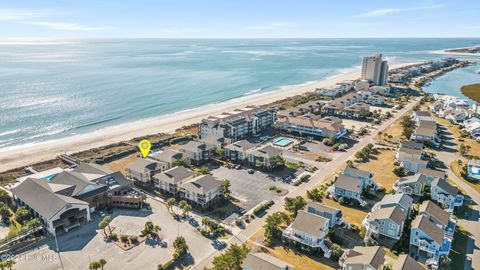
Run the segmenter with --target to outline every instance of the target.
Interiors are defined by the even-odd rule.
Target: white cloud
[[[27,21],[22,23],[33,25],[45,27],[51,29],[57,30],[72,31],[94,31],[110,29],[109,27],[95,27],[73,23],[54,22],[44,21]]]
[[[387,8],[377,9],[371,10],[357,15],[354,17],[362,17],[366,18],[373,17],[379,17],[384,16],[390,14],[402,12],[412,11],[425,10],[441,8],[445,6],[444,4],[430,4],[428,5],[424,5],[415,7],[407,8]]]
[[[250,28],[254,30],[272,30],[284,28],[289,27],[293,27],[297,25],[298,24],[286,22],[278,22],[276,23],[270,23],[259,25],[251,26]]]
[[[51,15],[51,12],[44,10],[22,9],[14,9],[0,8],[0,21],[18,21],[35,19],[45,17]]]
[[[392,8],[388,9],[377,9],[373,10],[357,15],[357,17],[377,17],[386,15],[402,11],[402,9],[395,8]]]
[[[58,22],[50,21],[49,18],[60,15],[65,15],[59,13],[48,10],[22,9],[8,9],[0,8],[0,22],[7,22],[32,25],[43,27],[56,30],[67,31],[96,31],[101,30],[110,29],[110,27],[100,26],[92,26],[84,25],[76,23],[62,22]]]

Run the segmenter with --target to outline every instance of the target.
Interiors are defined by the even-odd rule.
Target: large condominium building
[[[339,138],[346,134],[347,130],[342,124],[342,120],[338,118],[334,117],[317,118],[315,117],[297,116],[299,117],[282,117],[277,120],[277,123],[281,129],[292,132],[304,135],[316,136],[323,137],[332,137]]]
[[[217,138],[226,138],[225,143],[230,143],[254,135],[259,134],[266,129],[274,124],[275,118],[275,113],[273,109],[255,106],[248,106],[242,109],[238,109],[215,116],[211,116],[201,121],[199,133],[201,139],[213,136]]]
[[[106,207],[114,207],[141,208],[146,199],[145,195],[133,190],[133,181],[127,179],[119,172],[115,172],[95,164],[82,163],[73,170],[64,170],[55,175],[51,175],[47,178],[39,178],[35,175],[29,176],[11,189],[15,205],[28,207],[34,217],[38,218],[48,232],[55,234],[62,231],[68,231],[79,226],[83,223],[91,220],[91,213]]]
[[[363,57],[362,74],[362,80],[368,80],[372,82],[376,85],[386,85],[387,81],[388,69],[388,64],[386,60],[382,60],[382,54],[378,54],[370,57]]]

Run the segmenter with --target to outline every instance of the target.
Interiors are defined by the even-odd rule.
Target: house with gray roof
[[[177,162],[184,159],[184,157],[183,153],[176,151],[172,149],[165,149],[165,150],[158,152],[150,154],[148,157],[153,160],[157,161],[161,163],[165,163],[166,165],[166,169],[170,169],[170,168],[174,167]]]
[[[418,196],[422,196],[424,192],[424,190],[427,185],[427,179],[425,175],[418,173],[417,174],[403,177],[398,180],[394,183],[393,190],[398,194],[405,194]]]
[[[197,165],[202,164],[209,160],[210,160],[211,156],[212,156],[213,148],[211,145],[201,142],[197,141],[189,141],[188,143],[181,145],[180,146],[179,151],[183,154],[183,158],[187,161],[188,164],[193,164]]]
[[[431,184],[431,199],[436,202],[445,206],[447,212],[452,213],[455,207],[460,207],[463,203],[464,196],[460,194],[458,188],[450,184],[448,180],[442,179],[435,179]]]
[[[52,184],[44,179],[38,179],[28,178],[17,186],[11,189],[16,206],[25,206],[32,212],[33,216],[39,219],[44,226],[50,233],[55,234],[60,231],[67,231],[79,226],[83,222],[91,221],[89,203],[72,197],[60,194],[66,189],[71,189],[71,186],[59,184]]]
[[[167,169],[168,165],[167,163],[157,161],[148,159],[141,158],[137,158],[134,162],[129,164],[125,167],[126,175],[130,179],[144,183],[151,183],[154,175],[163,171]]]
[[[61,172],[49,179],[44,179],[28,178],[11,189],[14,199],[14,203],[19,206],[25,206],[31,211],[34,216],[39,218],[49,232],[54,234],[60,231],[68,231],[75,227],[79,226],[83,222],[90,221],[90,214],[100,208],[113,207],[119,207],[140,208],[146,199],[145,195],[139,193],[133,190],[133,182],[127,179],[119,172],[114,172],[95,164],[82,163],[73,170],[65,170]]]
[[[385,263],[385,256],[386,254],[383,248],[379,246],[364,247],[362,246],[356,246],[352,249],[345,251],[339,261],[340,269],[343,270],[362,270],[366,269],[377,270],[383,270]]]
[[[284,242],[292,243],[294,245],[299,245],[304,246],[316,251],[323,251],[325,257],[329,258],[331,255],[331,251],[329,247],[325,245],[324,241],[329,231],[329,220],[321,216],[308,212],[304,210],[300,210],[294,220],[282,233]]]
[[[328,219],[330,228],[335,226],[336,225],[341,225],[347,222],[343,219],[343,215],[341,210],[316,202],[311,201],[307,203],[307,212],[317,215],[321,216]]]
[[[183,166],[177,166],[163,172],[157,174],[153,176],[154,185],[159,191],[169,193],[175,196],[179,190],[179,186],[184,182],[188,181],[196,177],[195,172]]]
[[[221,192],[221,188],[222,182],[211,175],[207,174],[198,176],[192,179],[181,183],[179,191],[180,198],[186,199],[195,205],[201,208],[206,208],[212,205],[220,198]]]
[[[403,193],[404,194],[388,194],[384,196],[381,200],[374,205],[372,209],[373,211],[380,208],[385,208],[394,207],[396,206],[400,208],[406,213],[406,217],[409,217],[411,209],[412,209],[413,202],[413,198],[408,195]]]
[[[248,160],[250,165],[258,168],[272,169],[272,165],[271,162],[272,158],[277,157],[282,157],[283,155],[283,150],[279,148],[275,147],[271,145],[265,145],[265,146],[255,149],[253,149],[247,150],[248,156]]]
[[[230,161],[242,163],[247,161],[248,159],[248,153],[247,151],[255,147],[255,144],[250,143],[248,140],[241,140],[236,142],[235,142],[224,147],[225,151],[225,155]]]
[[[361,205],[365,205],[366,203],[361,197],[362,192],[368,189],[375,190],[379,187],[376,184],[373,180],[373,174],[367,171],[360,170],[356,168],[347,167],[342,174],[339,175],[334,183],[328,190],[333,197],[336,198],[343,197],[349,199],[357,200]]]
[[[287,263],[268,254],[261,252],[255,253],[249,253],[245,259],[243,263],[243,270],[294,270],[295,268],[291,265]]]
[[[418,215],[412,222],[410,236],[410,246],[409,250],[413,253],[418,254],[420,258],[425,258],[425,263],[429,266],[437,268],[440,256],[449,254],[452,245],[453,235],[449,234],[425,215]]]
[[[425,268],[411,257],[409,255],[405,254],[400,254],[393,265],[393,269],[391,270],[425,270]]]
[[[366,230],[367,231],[365,239],[366,240],[371,236],[378,240],[388,239],[391,240],[399,240],[401,236],[405,222],[407,218],[407,213],[401,208],[397,206],[382,208],[378,208],[373,210],[366,216],[362,223]]]

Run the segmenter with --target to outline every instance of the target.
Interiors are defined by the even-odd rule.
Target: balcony
[[[432,246],[428,241],[424,240],[419,240],[419,244],[418,245],[419,249],[425,251],[429,253],[436,254],[437,250],[437,249]]]
[[[309,239],[305,239],[298,235],[296,235],[291,227],[288,227],[288,228],[284,230],[282,234],[283,236],[284,237],[296,242],[306,245],[313,248],[321,248],[323,243],[323,239],[318,239],[317,241],[313,241]]]

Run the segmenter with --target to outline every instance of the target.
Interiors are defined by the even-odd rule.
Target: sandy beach
[[[58,155],[64,153],[68,154],[127,140],[140,136],[164,132],[171,132],[183,126],[197,123],[203,118],[250,105],[263,105],[278,100],[315,90],[317,88],[328,87],[333,85],[338,82],[345,80],[353,80],[360,77],[360,70],[340,75],[320,81],[294,86],[271,92],[247,96],[224,102],[201,107],[194,109],[173,114],[138,121],[102,129],[86,134],[75,135],[70,137],[12,148],[0,149],[0,172],[54,158]],[[390,69],[398,68],[404,66],[411,65],[417,63],[399,63],[390,65]]]

